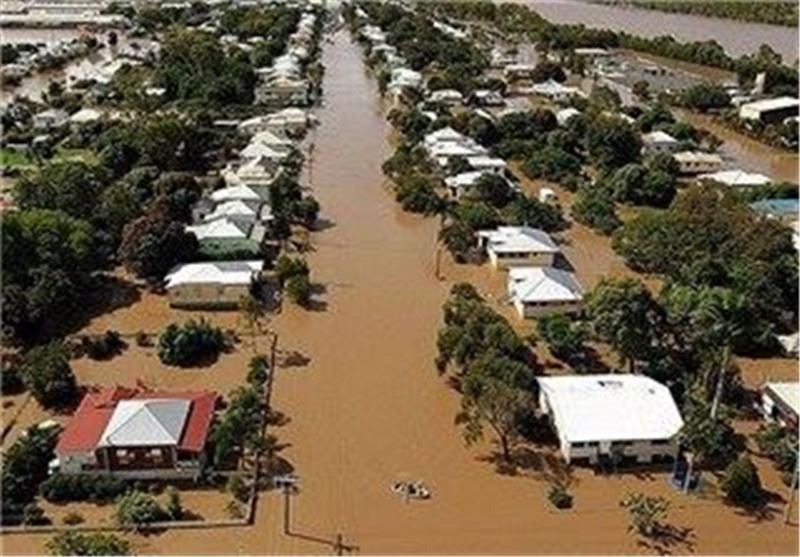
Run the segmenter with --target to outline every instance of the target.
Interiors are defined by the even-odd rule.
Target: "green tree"
[[[313,292],[313,288],[308,275],[304,274],[299,275],[294,275],[287,280],[285,288],[287,295],[291,301],[301,306],[305,307],[309,305],[311,301],[311,297]]]
[[[661,496],[648,496],[642,493],[630,493],[620,502],[620,506],[628,510],[631,522],[629,529],[645,537],[653,537],[657,536],[663,526],[663,522],[666,518],[669,508],[669,502]]]
[[[606,170],[614,169],[639,160],[642,146],[639,134],[628,124],[620,119],[612,117],[598,117],[591,121],[589,127],[587,135],[587,146],[590,160],[599,167]]]
[[[168,486],[166,491],[168,499],[166,509],[166,514],[171,520],[178,521],[184,519],[185,511],[182,505],[179,491],[173,486]]]
[[[49,209],[62,211],[70,216],[88,221],[95,219],[100,198],[107,184],[97,168],[93,168],[82,162],[70,161],[63,161],[48,164],[35,173],[22,178],[14,187],[14,196],[19,207],[23,209]]]
[[[708,83],[701,83],[688,88],[682,92],[681,97],[682,103],[689,108],[703,112],[727,107],[730,103],[730,98],[725,90],[722,86]]]
[[[537,320],[537,333],[547,344],[554,356],[567,361],[573,361],[584,354],[585,347],[584,343],[587,336],[586,330],[578,323],[573,322],[569,316],[564,314],[554,314],[548,316],[544,316]]]
[[[135,530],[146,528],[150,524],[164,519],[165,513],[154,498],[143,492],[132,490],[118,498],[116,512],[116,519],[120,525],[131,527]]]
[[[634,279],[624,279],[604,278],[586,297],[586,304],[593,330],[604,341],[608,343],[628,365],[631,372],[636,372],[636,362],[648,359],[652,352],[660,321],[659,307],[644,284]]]
[[[617,215],[613,199],[609,191],[599,183],[593,186],[586,186],[580,189],[577,197],[571,208],[572,215],[577,221],[597,230],[606,235],[610,234],[620,226],[621,222]]]
[[[720,485],[727,499],[735,504],[747,507],[758,507],[764,503],[764,495],[757,469],[751,460],[744,455],[733,462],[726,468],[724,477]]]
[[[69,405],[74,401],[77,395],[77,386],[75,378],[69,363],[69,356],[67,348],[60,342],[56,341],[33,348],[26,354],[20,367],[20,372],[27,387],[31,392],[36,400],[45,408],[61,407]]]
[[[190,366],[201,362],[207,358],[215,358],[219,353],[228,348],[228,341],[220,328],[212,326],[209,322],[202,318],[198,321],[191,319],[182,325],[173,323],[167,326],[159,336],[157,351],[159,360],[167,365]]]

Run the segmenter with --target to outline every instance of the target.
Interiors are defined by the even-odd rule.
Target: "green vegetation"
[[[20,374],[27,388],[36,400],[45,408],[63,408],[73,403],[78,393],[76,380],[69,363],[69,353],[67,347],[58,340],[53,342],[35,347],[26,353],[20,367]]]
[[[620,502],[620,506],[624,508],[628,511],[631,522],[629,530],[634,531],[640,535],[647,538],[656,537],[662,529],[669,509],[669,502],[662,497],[647,496],[642,493],[633,493],[628,495]]]
[[[764,502],[764,495],[757,469],[751,460],[746,457],[742,457],[731,463],[726,469],[724,477],[720,486],[728,500],[737,505],[752,508],[760,507]]]
[[[578,192],[576,199],[571,208],[571,213],[575,220],[592,228],[606,235],[610,234],[620,226],[621,222],[616,213],[613,197],[608,189],[599,184],[583,186]]]
[[[560,483],[554,483],[549,488],[547,497],[549,502],[556,508],[562,510],[572,508],[573,504],[573,497],[567,489],[567,487]]]
[[[95,476],[57,473],[51,476],[40,486],[40,494],[48,501],[56,503],[78,501],[89,501],[98,502],[113,501],[127,490],[127,484],[123,480],[110,476]]]
[[[199,321],[189,320],[184,325],[170,324],[159,336],[157,353],[160,360],[165,364],[186,367],[200,364],[209,359],[215,359],[220,353],[228,348],[229,342],[222,330],[213,326],[202,317]]]
[[[546,342],[551,353],[556,357],[570,363],[580,361],[585,353],[585,342],[588,336],[586,328],[579,323],[574,322],[568,315],[562,314],[547,315],[537,319],[537,335]]]
[[[215,469],[236,469],[236,458],[242,454],[245,449],[254,449],[258,447],[261,439],[260,432],[265,412],[261,390],[250,386],[238,388],[232,393],[226,409],[221,418],[214,423],[210,439],[212,448],[211,453]]]
[[[166,519],[166,514],[153,497],[141,491],[131,490],[124,494],[117,500],[116,513],[117,522],[122,526],[127,526],[137,530],[146,529],[149,524]]]
[[[482,438],[485,426],[492,430],[499,444],[503,461],[509,464],[512,460],[512,451],[522,435],[520,420],[532,406],[533,371],[531,365],[534,358],[530,350],[505,319],[488,307],[471,285],[462,282],[452,288],[450,297],[444,306],[444,327],[439,331],[437,343],[439,353],[435,362],[441,374],[451,368],[462,395],[461,409],[455,421],[462,426],[465,440],[469,445]]]
[[[56,556],[95,556],[118,555],[133,555],[129,541],[112,534],[92,533],[86,534],[72,531],[68,531],[57,534],[47,544],[47,548],[51,555]]]
[[[760,452],[773,460],[776,468],[782,472],[782,479],[787,485],[791,483],[791,477],[797,465],[797,454],[798,438],[797,433],[776,423],[770,423],[760,427],[755,437]]]
[[[58,428],[38,428],[34,426],[21,435],[4,453],[2,461],[2,475],[0,503],[2,507],[0,517],[4,526],[28,522],[26,515],[28,515],[36,495],[40,484],[47,478],[49,462],[54,458],[54,450],[58,436]]]
[[[688,1],[672,0],[668,2],[648,0],[604,0],[612,4],[633,5],[634,7],[673,13],[682,13],[751,22],[762,23],[794,27],[798,26],[798,6],[796,2],[788,1],[752,2],[742,2],[726,1],[728,2],[694,0]]]

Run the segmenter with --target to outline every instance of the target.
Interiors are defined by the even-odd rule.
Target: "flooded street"
[[[516,0],[529,6],[545,18],[554,23],[573,24],[583,24],[591,28],[609,29],[647,37],[654,37],[671,34],[680,41],[704,41],[713,39],[720,43],[731,56],[737,57],[757,51],[761,44],[767,44],[784,57],[784,63],[793,64],[797,59],[798,28],[743,22],[684,14],[663,13],[659,11],[608,6],[575,0]]]
[[[291,532],[283,533],[283,495],[272,490],[261,495],[254,527],[176,530],[134,539],[138,553],[195,554],[331,554],[337,534],[351,551],[363,554],[477,554],[652,553],[659,549],[642,547],[627,530],[628,520],[618,503],[625,493],[639,490],[672,500],[670,522],[691,532],[669,549],[673,552],[761,554],[797,552],[797,527],[784,527],[780,518],[757,520],[723,504],[714,496],[684,497],[668,486],[663,472],[599,477],[587,470],[575,468],[567,478],[576,503],[571,512],[557,512],[545,500],[549,482],[562,472],[550,449],[536,447],[516,476],[498,474],[489,460],[494,449],[489,441],[467,449],[454,420],[460,402],[438,375],[433,364],[442,304],[454,280],[470,279],[481,292],[496,296],[502,289],[502,275],[483,267],[444,267],[445,281],[435,279],[437,220],[402,213],[386,184],[380,166],[389,153],[389,129],[375,85],[348,34],[340,30],[324,46],[324,104],[316,113],[320,122],[310,139],[315,146],[306,179],[322,207],[322,228],[312,236],[314,249],[308,256],[313,282],[319,286],[318,302],[310,312],[290,305],[272,319],[282,353],[295,353],[295,365],[277,370],[272,403],[290,422],[272,431],[286,447],[281,453],[299,478],[299,493],[291,498]],[[237,352],[204,371],[193,370],[196,383],[221,388],[231,378],[241,381],[249,353]],[[431,500],[405,502],[390,490],[392,482],[422,479],[432,491]],[[40,552],[48,536],[9,536],[5,541],[5,552]],[[590,274],[591,253],[575,258],[580,273]],[[782,494],[777,477],[764,477],[765,487]],[[169,374],[153,365],[153,373]]]

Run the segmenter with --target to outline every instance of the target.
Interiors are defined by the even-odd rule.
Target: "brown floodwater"
[[[307,179],[321,204],[325,228],[313,235],[309,263],[320,293],[311,312],[288,306],[272,320],[283,353],[296,352],[295,365],[278,369],[273,400],[276,409],[288,415],[289,423],[272,431],[288,446],[281,453],[299,478],[300,492],[291,498],[291,533],[284,534],[282,496],[270,491],[261,497],[254,527],[167,532],[134,539],[139,553],[180,554],[331,554],[336,534],[361,554],[562,554],[655,553],[664,549],[641,546],[627,530],[627,519],[618,503],[629,490],[663,495],[672,501],[670,522],[686,532],[668,548],[674,553],[778,554],[797,553],[797,528],[783,525],[778,502],[775,516],[758,519],[723,505],[715,495],[684,497],[669,487],[662,473],[600,477],[580,468],[566,474],[549,448],[534,447],[525,467],[515,475],[500,475],[489,460],[495,448],[489,440],[467,448],[453,420],[459,406],[458,397],[437,374],[433,363],[442,304],[453,281],[470,280],[496,304],[502,300],[502,276],[485,267],[456,266],[445,259],[442,281],[435,277],[437,220],[405,214],[397,206],[380,170],[389,149],[389,126],[373,80],[366,72],[357,47],[345,32],[337,32],[324,47],[324,103],[317,113],[320,123],[311,138],[315,146]],[[204,370],[170,370],[157,363],[150,349],[133,348],[107,363],[76,361],[75,368],[82,383],[129,381],[139,373],[151,382],[230,389],[243,379],[249,350],[240,349]],[[149,296],[93,321],[88,328],[159,328],[175,315],[162,297]],[[576,506],[569,512],[557,512],[545,501],[549,479],[568,479]],[[434,494],[427,502],[404,502],[389,490],[393,481],[421,479]],[[0,540],[5,553],[40,553],[48,536],[8,536]],[[761,478],[780,500],[783,490],[775,474],[765,473]],[[592,254],[577,250],[569,254],[580,267],[592,265]],[[237,318],[230,313],[218,319],[233,325]],[[617,272],[617,266],[606,263],[602,272]],[[591,282],[592,270],[578,270]],[[577,228],[576,241],[589,232]]]
[[[529,6],[552,23],[583,24],[591,28],[609,29],[647,37],[670,35],[681,41],[704,41],[713,39],[720,43],[730,55],[737,57],[757,51],[761,44],[766,44],[782,55],[785,62],[789,64],[796,63],[798,56],[798,28],[744,22],[684,14],[674,14],[628,7],[612,6],[573,0],[516,0]]]
[[[124,31],[116,30],[118,41],[114,47],[107,46],[107,34],[99,32],[95,35],[102,48],[92,52],[87,56],[80,57],[69,61],[61,67],[44,71],[33,71],[30,76],[23,78],[17,86],[0,89],[0,104],[5,104],[9,102],[16,96],[26,96],[35,101],[41,100],[42,93],[46,91],[51,81],[65,81],[69,78],[78,80],[90,74],[96,66],[113,59],[119,52],[130,44],[130,39]],[[13,28],[2,30],[2,42],[11,44],[28,43],[38,44],[43,43],[47,44],[63,41],[67,41],[81,36],[82,32],[74,28]]]

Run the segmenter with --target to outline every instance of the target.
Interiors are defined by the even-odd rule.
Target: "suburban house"
[[[733,169],[699,175],[698,179],[717,183],[734,188],[749,188],[769,185],[772,181],[768,176],[758,173],[752,173],[739,169]]]
[[[787,119],[793,117],[797,117],[800,112],[800,100],[792,97],[779,97],[771,99],[765,99],[743,104],[739,108],[739,117],[744,120],[755,121],[769,124],[782,123]]]
[[[477,171],[490,172],[497,174],[501,174],[507,169],[507,163],[501,158],[487,156],[483,154],[478,154],[465,157],[470,167]]]
[[[448,105],[457,105],[463,103],[463,97],[461,93],[454,89],[443,89],[434,91],[430,94],[429,98],[430,102],[441,103]]]
[[[513,304],[521,318],[535,318],[555,313],[577,313],[582,311],[583,289],[572,273],[551,267],[513,267],[509,269],[507,286],[509,299]]]
[[[525,64],[514,63],[506,65],[503,69],[503,75],[508,80],[530,79],[533,75],[535,70],[535,66],[530,64]]]
[[[764,385],[761,390],[761,410],[766,420],[777,421],[780,425],[796,430],[798,429],[798,416],[800,413],[800,383],[796,382],[769,382]]]
[[[472,170],[447,177],[444,181],[449,193],[453,198],[457,199],[470,194],[478,181],[483,176],[489,174],[497,174],[490,169],[483,169],[481,170]],[[519,189],[519,186],[513,183],[509,183],[511,189]],[[507,183],[508,181],[504,176],[503,178]]]
[[[678,162],[680,174],[703,174],[717,172],[722,166],[722,159],[719,155],[697,151],[683,151],[673,155],[673,158]]]
[[[646,154],[673,153],[679,149],[681,144],[678,140],[669,134],[660,130],[656,130],[642,135],[643,152]]]
[[[486,252],[492,265],[496,268],[503,268],[523,266],[536,266],[547,267],[552,266],[555,256],[560,250],[548,234],[542,230],[526,227],[502,226],[496,230],[488,231],[478,231],[479,244]]]
[[[216,309],[237,308],[241,298],[249,295],[262,278],[263,260],[257,261],[216,261],[184,264],[175,266],[165,278],[165,285],[171,307],[194,308],[212,308]]]
[[[563,109],[556,112],[556,118],[558,125],[563,127],[567,124],[570,119],[581,114],[581,112],[577,109],[572,107],[568,107]]]
[[[539,411],[548,417],[559,439],[560,451],[566,461],[582,460],[594,464],[609,459],[647,463],[667,458],[672,459],[678,455],[676,436],[684,424],[672,395],[666,386],[646,376],[626,374],[602,374],[598,375],[572,375],[539,377]]]
[[[205,240],[251,240],[259,244],[263,241],[266,231],[262,223],[252,221],[250,218],[228,217],[223,217],[193,225],[186,226],[186,231],[194,234],[201,243]]]
[[[69,114],[65,111],[61,109],[47,109],[33,115],[32,120],[33,129],[45,131],[59,128],[68,123],[69,118]]]
[[[504,106],[505,100],[501,93],[494,90],[481,89],[472,91],[468,98],[469,103],[476,106],[489,107],[495,107]]]
[[[551,79],[542,83],[534,84],[529,90],[534,94],[539,95],[555,101],[561,101],[566,100],[574,96],[585,96],[579,88],[570,86],[566,86],[554,80]]]
[[[242,185],[259,186],[267,186],[273,182],[278,176],[282,170],[281,164],[281,160],[264,156],[257,156],[257,157],[246,159],[240,163],[230,162],[221,173],[226,183],[232,186]]]
[[[198,479],[205,461],[205,449],[218,397],[216,393],[209,391],[184,392],[153,391],[142,387],[130,388],[120,386],[88,391],[61,435],[55,449],[56,459],[50,464],[51,470],[67,474],[107,474],[126,479]]]

